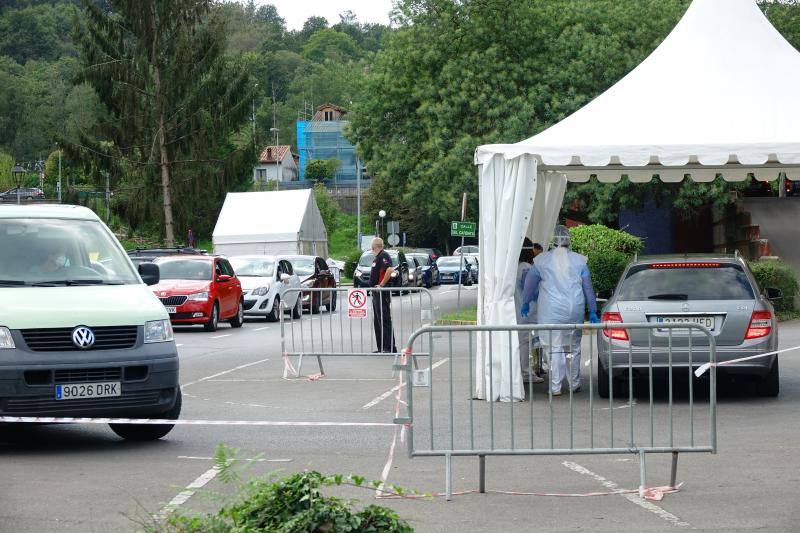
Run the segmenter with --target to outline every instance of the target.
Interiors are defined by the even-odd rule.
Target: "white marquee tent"
[[[229,255],[250,254],[306,254],[327,257],[327,233],[312,189],[260,192],[228,193],[213,232],[214,253]]]
[[[753,0],[695,0],[675,28],[651,55],[613,86],[577,112],[539,134],[515,144],[479,146],[474,157],[479,169],[481,278],[478,323],[497,326],[515,323],[514,284],[517,261],[525,235],[537,242],[548,242],[560,211],[567,182],[587,182],[593,174],[601,182],[618,182],[624,174],[633,182],[648,182],[656,175],[664,182],[679,182],[685,179],[708,183],[720,175],[727,181],[744,181],[750,172],[759,180],[775,180],[782,171],[791,179],[800,179],[800,54],[776,31]],[[518,360],[495,359],[490,385],[488,361],[478,358],[477,395],[490,400],[520,400],[524,397]],[[516,350],[517,336],[494,335],[492,341],[494,354]]]

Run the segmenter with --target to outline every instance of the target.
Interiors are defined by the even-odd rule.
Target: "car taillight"
[[[603,334],[607,337],[616,340],[629,341],[628,332],[624,329],[604,329]],[[622,318],[620,313],[616,312],[605,312],[602,316],[602,322],[619,323],[623,323]]]
[[[752,339],[761,338],[767,336],[771,333],[772,319],[772,313],[769,311],[754,311],[746,334],[745,339]]]

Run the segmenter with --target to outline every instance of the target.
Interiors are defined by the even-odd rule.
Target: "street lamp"
[[[21,193],[20,189],[24,175],[25,175],[26,171],[23,167],[17,164],[11,169],[12,178],[16,185],[17,204],[21,204],[20,193]]]
[[[386,216],[386,211],[382,209],[378,212],[380,219],[380,224],[379,235],[382,235],[382,231],[384,224],[384,220]]]

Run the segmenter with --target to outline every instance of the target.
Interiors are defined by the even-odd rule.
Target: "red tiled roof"
[[[275,145],[270,145],[265,147],[261,154],[259,159],[261,164],[274,164],[284,159],[286,154],[292,148],[288,145],[278,145],[277,150],[278,158],[275,157],[276,147]]]

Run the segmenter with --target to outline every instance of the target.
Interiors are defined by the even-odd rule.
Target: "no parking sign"
[[[367,299],[366,290],[362,289],[349,289],[347,301],[348,301],[348,318],[367,318]]]

